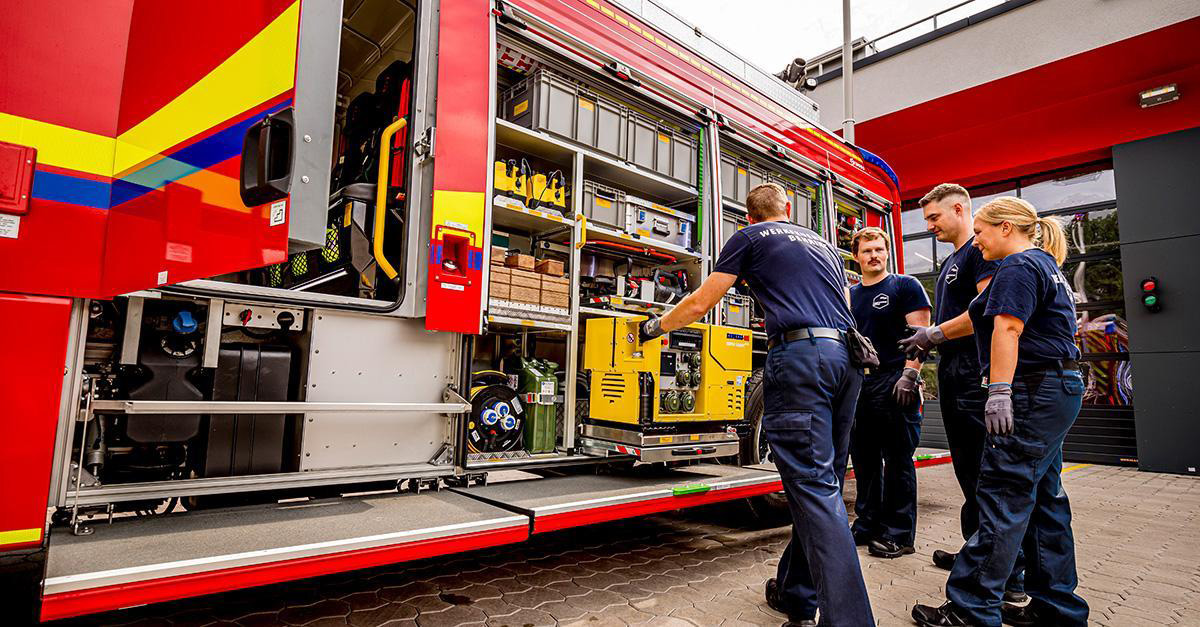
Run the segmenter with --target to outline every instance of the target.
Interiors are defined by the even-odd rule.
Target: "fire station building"
[[[1063,449],[1067,460],[1133,464],[1145,470],[1195,474],[1200,466],[1200,367],[1200,288],[1200,84],[1200,3],[1192,0],[1010,0],[1002,2],[969,2],[878,39],[856,42],[853,80],[857,143],[882,156],[898,173],[904,205],[901,222],[904,270],[920,278],[931,292],[942,259],[953,250],[927,233],[916,200],[940,181],[966,185],[977,207],[997,195],[1016,195],[1065,222],[1071,249],[1063,270],[1075,289],[1080,320],[1078,342],[1088,369],[1084,408]],[[840,129],[843,119],[840,49],[807,63],[824,126]],[[927,398],[922,445],[945,446],[933,368],[926,364]]]

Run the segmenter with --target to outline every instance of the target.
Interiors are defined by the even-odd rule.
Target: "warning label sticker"
[[[276,226],[284,223],[286,219],[286,209],[287,203],[286,199],[275,202],[270,206],[269,225],[272,226]]]
[[[0,215],[0,237],[13,238],[18,238],[19,230],[21,220],[20,216],[12,215]]]

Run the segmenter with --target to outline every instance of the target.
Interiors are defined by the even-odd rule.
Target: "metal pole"
[[[855,122],[853,110],[853,65],[851,23],[851,0],[843,0],[843,36],[842,59],[843,96],[844,110],[843,133],[844,139],[851,143],[855,143],[854,126]]]

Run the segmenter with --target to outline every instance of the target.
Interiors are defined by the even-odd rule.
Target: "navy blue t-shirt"
[[[868,337],[876,349],[880,360],[880,370],[898,368],[905,362],[905,356],[898,345],[900,339],[908,336],[906,314],[931,307],[925,291],[917,279],[906,275],[890,274],[882,280],[869,286],[860,283],[850,288],[852,309],[858,330]]]
[[[1079,351],[1074,341],[1077,325],[1074,296],[1068,282],[1049,253],[1036,248],[1011,255],[1003,259],[990,284],[969,307],[984,376],[988,375],[990,364],[990,349],[995,316],[1002,314],[1013,315],[1025,324],[1019,339],[1017,372],[1032,366],[1079,358]]]
[[[748,283],[754,296],[764,308],[767,337],[773,337],[782,332],[807,327],[824,327],[845,330],[854,325],[844,293],[846,279],[840,258],[832,246],[810,229],[782,221],[769,221],[748,226],[736,232],[722,249],[714,271],[735,275]]]
[[[973,237],[944,260],[935,289],[935,308],[933,318],[933,324],[941,324],[966,312],[968,307],[978,294],[977,283],[994,275],[1000,262],[984,260],[982,254],[974,245]],[[945,341],[937,348],[942,356],[975,350],[975,344],[971,337],[965,337]]]

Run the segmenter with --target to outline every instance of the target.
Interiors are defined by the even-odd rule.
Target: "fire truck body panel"
[[[21,330],[21,365],[5,378],[6,417],[18,416],[19,430],[0,444],[0,474],[21,473],[46,481],[6,482],[0,492],[0,580],[10,575],[5,559],[48,560],[35,585],[43,586],[40,619],[58,618],[521,541],[529,534],[779,491],[778,475],[768,469],[696,464],[668,475],[537,479],[538,486],[476,486],[487,471],[644,460],[642,444],[674,442],[654,460],[716,456],[717,448],[695,443],[718,439],[722,456],[740,445],[753,421],[637,439],[637,446],[575,439],[586,416],[587,383],[578,371],[582,326],[487,315],[493,268],[496,136],[550,149],[567,164],[570,200],[543,245],[568,259],[570,311],[581,312],[580,248],[591,241],[656,246],[633,235],[588,230],[580,212],[585,164],[603,177],[638,176],[653,189],[688,192],[687,187],[498,118],[497,43],[527,45],[627,96],[701,128],[702,199],[705,215],[696,250],[677,249],[672,268],[701,279],[716,256],[723,214],[717,162],[727,141],[810,183],[821,222],[812,226],[834,238],[844,213],[898,232],[895,186],[878,167],[842,141],[617,4],[600,0],[543,1],[427,0],[408,8],[384,49],[359,28],[379,8],[368,0],[284,0],[175,4],[125,0],[114,6],[26,7],[0,29],[22,54],[0,58],[0,72],[21,82],[0,90],[0,141],[37,149],[30,198],[13,237],[1,237],[0,323]],[[474,395],[497,382],[476,364],[481,343],[495,341],[493,358],[519,337],[523,361],[530,336],[548,330],[562,337],[557,364],[538,366],[558,378],[559,432],[554,450],[521,457],[469,457]],[[385,112],[396,139],[386,143],[370,197],[343,178],[333,199],[326,193],[343,162],[350,109],[392,62],[408,63],[406,110]],[[367,263],[315,278],[299,261],[327,270],[341,245]],[[80,512],[102,521],[106,510],[111,526],[90,537]],[[326,499],[356,491],[399,490],[416,494]],[[295,495],[311,499],[306,505],[262,502]],[[229,527],[245,523],[248,530],[225,547]],[[344,293],[322,291],[322,283],[348,284]],[[50,30],[66,44],[44,48]],[[512,405],[539,402],[526,391]]]

